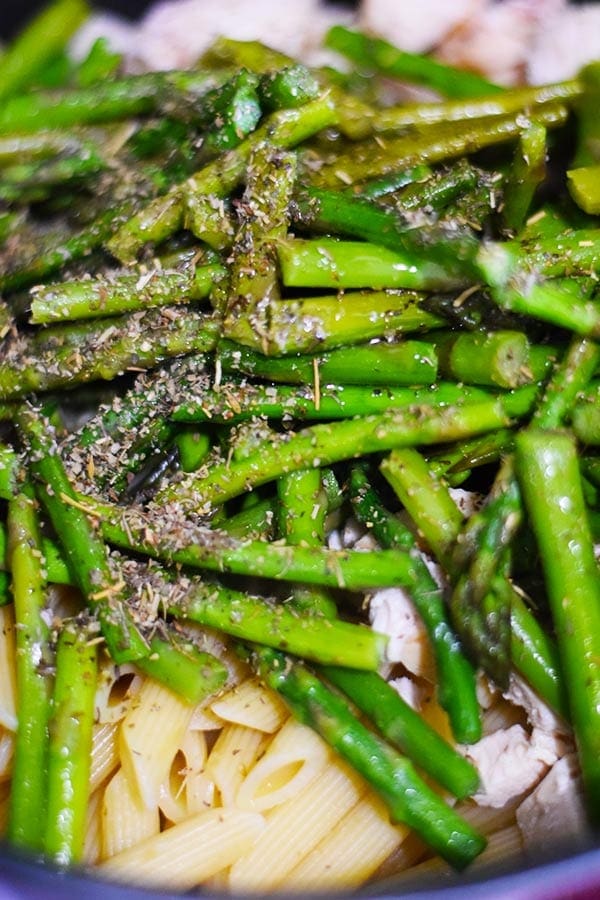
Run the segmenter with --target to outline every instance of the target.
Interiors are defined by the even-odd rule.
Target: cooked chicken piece
[[[576,75],[580,68],[587,63],[600,58],[600,4],[594,3],[579,7],[563,5],[555,14],[542,19],[529,48],[526,70],[527,80],[534,85],[571,78]]]
[[[116,14],[108,12],[93,13],[83,24],[74,36],[70,44],[70,52],[75,60],[81,60],[88,54],[95,41],[102,37],[107,39],[112,50],[119,53],[130,54],[135,45],[137,33],[137,26],[128,22]]]
[[[394,663],[402,663],[406,669],[416,675],[432,681],[434,675],[435,667],[429,640],[422,621],[408,593],[400,588],[387,588],[378,591],[372,595],[369,608],[369,616],[372,628],[376,631],[388,635],[389,639],[386,651],[387,661]]]
[[[420,711],[421,707],[426,695],[422,684],[417,683],[415,680],[406,676],[390,679],[389,683],[404,701],[416,711]]]
[[[573,840],[586,836],[588,829],[583,801],[581,780],[576,754],[572,753],[563,757],[554,764],[548,773],[534,790],[518,807],[516,817],[526,847],[547,846],[564,842],[566,836]]]
[[[461,488],[450,488],[449,493],[456,505],[464,516],[468,518],[480,508],[485,496],[477,492],[465,490]]]
[[[327,539],[329,548],[334,550],[349,549],[360,549],[369,550],[377,548],[377,543],[373,535],[366,530],[356,519],[349,517],[341,527],[331,531]]]
[[[463,746],[462,750],[465,756],[474,763],[480,773],[481,789],[473,798],[479,805],[500,808],[511,800],[532,789],[565,751],[565,746],[560,738],[536,729],[530,734],[519,724],[490,733],[475,744]]]
[[[503,695],[506,700],[524,709],[530,725],[543,731],[565,735],[570,734],[570,728],[535,692],[526,682],[515,673],[511,673],[507,691]]]
[[[532,41],[544,18],[551,16],[564,5],[564,0],[504,0],[504,2],[487,2],[469,19],[465,18],[452,35],[438,47],[437,55],[451,64],[480,72],[499,84],[515,84],[523,79],[525,64]]]
[[[450,3],[443,0],[421,0],[417,7],[414,3],[401,0],[363,0],[359,15],[359,23],[361,27],[380,35],[405,50],[413,52],[425,52],[439,44],[451,30],[477,13],[485,6],[485,0],[456,0]]]

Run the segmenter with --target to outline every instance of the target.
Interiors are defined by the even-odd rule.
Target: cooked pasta
[[[225,721],[247,726],[268,733],[273,733],[280,727],[289,714],[284,704],[274,693],[267,691],[257,678],[248,678],[211,704],[211,711],[221,719]]]
[[[142,882],[155,887],[184,890],[192,887],[229,865],[253,845],[258,835],[263,831],[265,823],[259,814],[240,811],[235,809],[213,809],[196,815],[121,853],[100,864],[99,872],[110,878]]]
[[[262,757],[247,774],[235,794],[235,804],[241,808],[264,812],[277,806],[294,797],[315,779],[326,767],[330,760],[330,755],[321,739],[294,720],[288,720],[276,736]]]
[[[214,805],[215,795],[215,785],[205,771],[207,752],[207,744],[205,734],[199,731],[187,730],[173,759],[169,775],[161,784],[159,795],[159,803],[160,811],[167,820],[174,823],[182,820],[194,813],[202,811]]]
[[[378,798],[369,795],[362,798],[315,848],[305,856],[287,876],[287,885],[291,890],[316,892],[327,889],[351,888],[366,881],[386,858],[406,839],[410,832],[407,827],[391,825],[386,808]]]
[[[119,766],[118,728],[116,724],[95,725],[93,734],[92,755],[90,777],[90,791],[92,792],[105,781],[110,774]]]
[[[268,892],[283,886],[290,871],[328,835],[339,819],[352,809],[365,791],[365,787],[358,777],[342,763],[331,758],[330,764],[297,795],[266,814],[266,827],[248,852],[236,861],[231,868],[228,885],[232,891]]]
[[[168,689],[148,679],[144,684],[128,714],[124,718],[120,731],[121,763],[137,788],[143,802],[150,809],[158,804],[160,789],[169,773],[174,754],[183,738],[192,714],[192,708]]]
[[[239,787],[263,752],[268,742],[268,738],[265,733],[256,729],[234,724],[228,724],[223,727],[212,749],[206,765],[206,775],[212,779],[224,805],[233,805]]]
[[[101,789],[90,794],[87,812],[86,827],[86,831],[83,850],[83,861],[88,865],[94,865],[98,863],[102,856],[102,803],[104,791]]]
[[[241,682],[220,697],[194,708],[149,678],[136,675],[135,690],[116,716],[114,697],[105,685],[117,683],[121,673],[115,667],[97,693],[88,814],[83,860],[107,878],[185,890],[200,884],[224,892],[267,893],[281,889],[299,891],[353,889],[373,877],[386,877],[406,869],[408,875],[447,876],[450,867],[430,857],[430,852],[408,827],[392,824],[384,804],[346,764],[337,759],[316,732],[290,717],[279,699],[253,675],[238,671]],[[481,806],[470,800],[457,805],[462,816],[491,837],[482,863],[521,850],[521,837],[514,820],[519,798],[500,808]],[[0,733],[0,826],[5,827],[14,731],[3,727]],[[422,715],[445,737],[450,738],[447,717],[421,684]],[[489,727],[509,727],[515,720],[514,707],[496,696],[486,715]],[[4,638],[10,655],[15,632],[7,627]]]
[[[102,806],[102,857],[110,857],[158,833],[160,829],[159,805],[148,806],[139,794],[137,782],[128,777],[121,767],[112,777],[104,790]]]

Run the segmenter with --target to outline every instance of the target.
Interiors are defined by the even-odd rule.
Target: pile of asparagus
[[[600,438],[598,261],[600,257],[600,64],[590,65],[572,82],[508,90],[340,26],[328,33],[327,45],[354,65],[311,70],[258,43],[219,39],[194,70],[123,75],[121,58],[101,39],[77,65],[66,55],[67,40],[87,13],[82,0],[57,0],[0,56],[0,499],[0,597],[16,614],[18,709],[8,840],[67,865],[81,859],[97,666],[101,653],[138,667],[196,704],[221,689],[228,675],[223,662],[197,646],[181,623],[191,621],[229,634],[251,666],[375,788],[395,821],[408,823],[437,852],[461,869],[480,853],[486,842],[423,778],[423,772],[459,799],[476,792],[478,772],[403,701],[380,675],[387,640],[361,622],[361,595],[389,585],[407,589],[424,623],[436,661],[438,697],[458,743],[476,742],[482,734],[475,675],[480,667],[502,688],[515,669],[554,710],[573,723],[592,818],[600,808],[600,592],[593,543],[600,530]],[[375,536],[379,550],[328,550],[327,531],[351,514]],[[80,603],[72,616],[47,616],[48,584],[74,586]],[[439,101],[386,103],[390,84],[418,83],[438,93]],[[459,484],[486,494],[481,508],[465,521],[449,491]],[[421,553],[425,549],[443,566],[444,584],[434,581]],[[148,610],[147,587],[161,600]]]

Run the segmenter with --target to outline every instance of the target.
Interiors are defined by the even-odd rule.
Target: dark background
[[[0,0],[0,37],[4,39],[9,38],[38,10],[45,5],[39,0]],[[132,19],[138,18],[145,9],[152,5],[152,0],[103,0],[92,5],[100,9],[110,10]],[[206,2],[213,2],[213,0],[206,0]]]

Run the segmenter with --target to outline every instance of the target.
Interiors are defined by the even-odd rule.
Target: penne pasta
[[[168,777],[161,785],[159,799],[159,808],[164,817],[172,823],[181,821],[191,814],[211,808],[214,804],[215,792],[214,784],[204,771],[207,754],[206,738],[202,731],[187,731],[173,760]]]
[[[208,750],[206,739],[204,734],[192,731],[188,731],[182,743],[182,751],[187,763],[185,775],[185,790],[188,815],[192,815],[216,805],[216,787],[206,767],[206,762]]]
[[[119,757],[118,730],[116,724],[108,723],[94,726],[90,778],[90,790],[93,791],[107,779],[120,763]]]
[[[141,798],[148,810],[158,806],[161,786],[168,776],[173,759],[182,740],[194,709],[165,687],[149,679],[144,683],[131,709],[123,720],[120,730],[120,758],[128,778],[135,784]]]
[[[233,864],[229,877],[229,889],[233,892],[249,891],[258,893],[272,891],[283,885],[288,875],[330,832],[342,817],[354,807],[367,788],[346,766],[332,759],[325,770],[296,796],[267,814],[267,826],[250,850]]]
[[[337,825],[286,877],[286,889],[297,891],[314,891],[356,888],[365,882],[374,872],[407,837],[411,833],[407,827],[391,825],[385,805],[377,798],[369,795],[362,798],[342,819]]]
[[[248,851],[265,828],[264,818],[258,814],[232,809],[215,809],[198,814],[115,856],[100,865],[98,871],[104,877],[121,881],[133,881],[171,890],[187,890],[219,872]]]
[[[273,733],[282,726],[283,722],[288,718],[289,714],[284,704],[276,694],[263,686],[258,678],[248,678],[223,696],[214,701],[211,705],[211,711],[222,720],[269,733]]]
[[[239,725],[229,724],[222,729],[207,760],[206,774],[213,782],[220,796],[221,802],[224,806],[233,806],[239,786],[263,751],[270,738],[262,732]]]
[[[275,737],[262,757],[251,770],[240,785],[235,795],[235,804],[239,807],[263,812],[281,804],[295,796],[326,768],[330,758],[330,752],[322,739],[309,729],[290,718]]]
[[[98,683],[96,695],[96,721],[100,724],[114,723],[122,719],[131,708],[135,697],[143,683],[143,679],[133,665],[116,666],[110,661],[106,661],[100,668],[98,676]]]
[[[83,851],[83,862],[87,865],[94,865],[98,863],[101,857],[102,851],[102,810],[103,790],[98,790],[90,795],[87,812],[85,837]]]
[[[119,769],[112,777],[104,792],[102,807],[102,854],[104,858],[110,857],[158,833],[160,828],[159,806],[150,808],[142,802],[136,789],[136,784],[129,779],[123,769]]]

